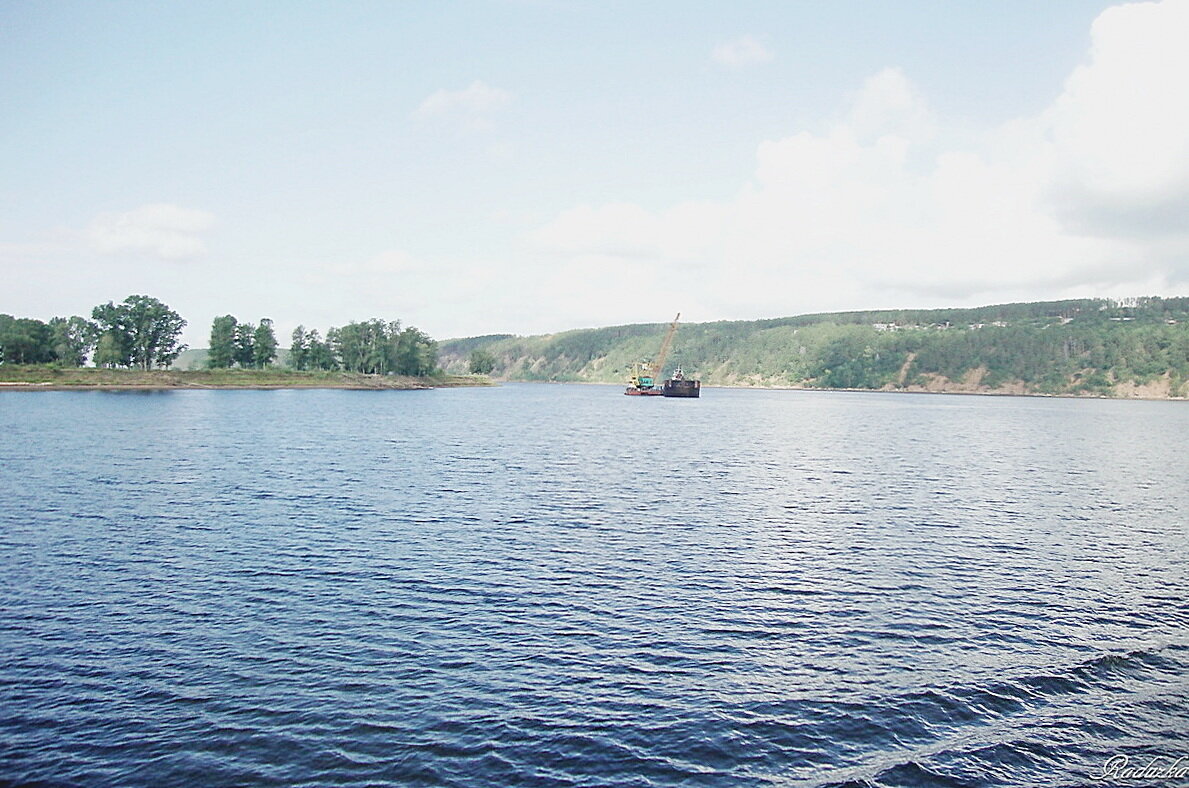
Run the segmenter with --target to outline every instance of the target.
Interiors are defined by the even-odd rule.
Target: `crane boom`
[[[663,379],[662,375],[665,361],[671,346],[678,324],[680,313],[678,313],[675,318],[669,326],[662,343],[661,348],[655,362],[652,366],[652,379],[659,382]]]

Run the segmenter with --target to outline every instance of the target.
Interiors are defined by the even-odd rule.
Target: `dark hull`
[[[664,381],[663,390],[663,396],[667,397],[696,398],[700,397],[700,381],[687,379],[677,380],[670,379]]]

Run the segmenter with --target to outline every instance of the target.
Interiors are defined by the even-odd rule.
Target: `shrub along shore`
[[[20,365],[0,364],[0,390],[164,390],[187,389],[296,389],[323,388],[373,390],[408,390],[491,385],[485,376],[443,374],[423,377],[369,374],[337,371],[299,371],[282,368],[186,370],[144,370],[83,367],[65,368],[48,365]]]

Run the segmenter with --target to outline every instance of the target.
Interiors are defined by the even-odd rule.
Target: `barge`
[[[700,398],[700,381],[695,379],[689,379],[685,377],[682,369],[678,367],[674,373],[673,377],[664,381],[662,391],[663,396],[667,397],[688,398]]]

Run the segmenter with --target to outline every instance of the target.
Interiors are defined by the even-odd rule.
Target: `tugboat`
[[[633,365],[633,371],[629,379],[628,385],[624,393],[630,396],[659,396],[663,395],[663,389],[656,386],[655,379],[651,370],[651,366],[645,362],[638,362]]]
[[[664,381],[662,392],[664,397],[695,398],[700,398],[700,380],[685,378],[682,368],[678,367],[675,371],[672,378]]]

